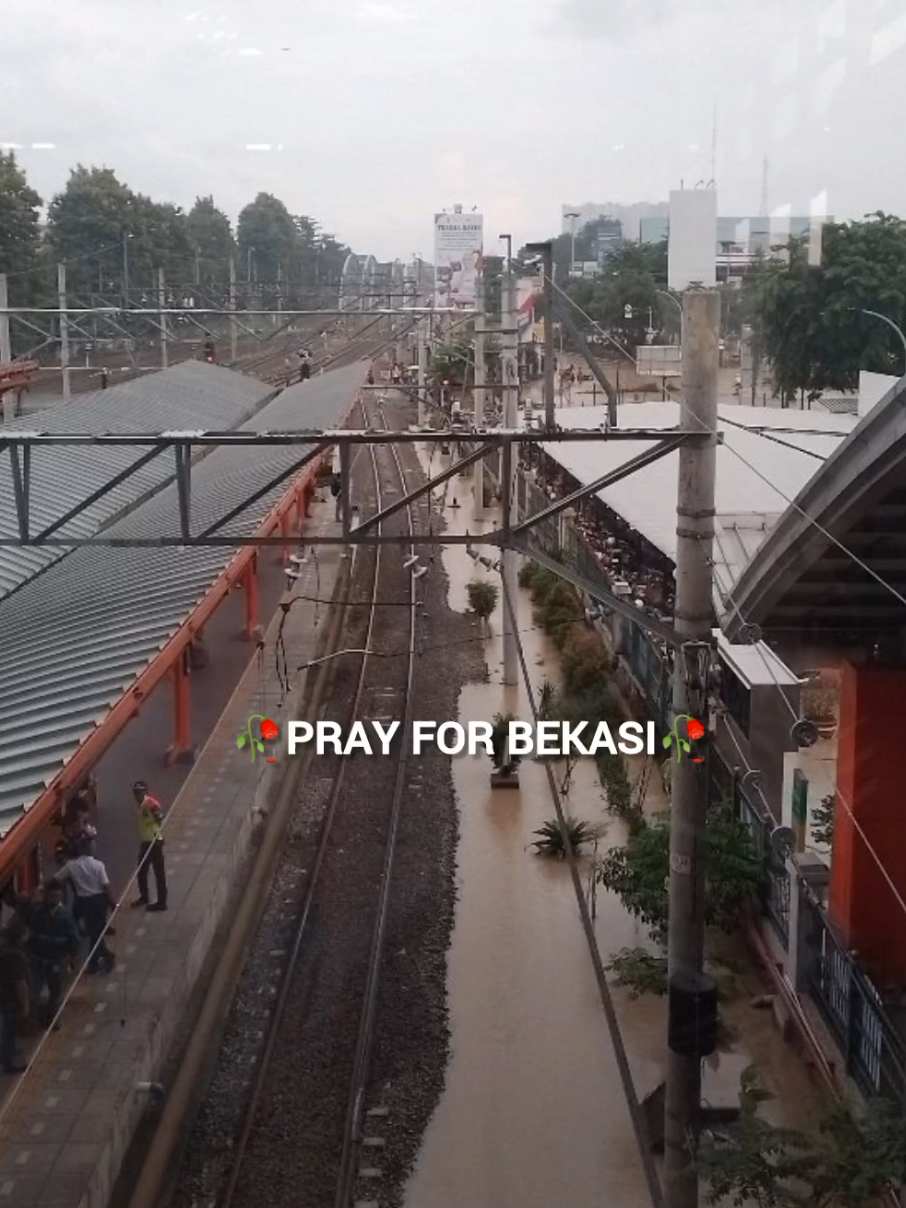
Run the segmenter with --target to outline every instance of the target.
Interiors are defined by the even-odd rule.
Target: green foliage
[[[514,770],[521,761],[521,755],[507,754],[507,745],[509,726],[511,722],[517,720],[514,714],[508,713],[504,714],[498,713],[493,718],[491,739],[493,755],[492,760],[494,767],[499,771]]]
[[[833,845],[834,828],[836,811],[836,794],[832,793],[824,797],[818,805],[812,810],[812,836],[819,843],[829,846]]]
[[[72,296],[121,292],[127,272],[130,290],[150,294],[157,289],[156,269],[163,268],[167,285],[180,294],[193,282],[226,290],[230,258],[236,251],[230,221],[210,196],[197,199],[188,215],[179,207],[133,192],[111,169],[76,166],[63,191],[52,200],[48,209],[47,247],[49,271],[59,259],[68,262],[67,285]],[[284,204],[270,194],[261,193],[241,211],[237,230],[238,250],[237,275],[241,284],[248,272],[250,250],[252,279],[261,282],[261,304],[276,306],[276,278],[282,274],[286,302],[304,301],[303,287],[337,280],[349,249],[321,231],[310,217],[291,215]],[[0,165],[0,216],[5,189]]]
[[[540,837],[531,844],[538,854],[560,858],[565,858],[566,852],[562,829],[558,819],[553,819],[544,823],[542,827],[532,833]],[[596,831],[587,822],[568,817],[564,821],[573,853],[579,853],[582,847],[596,839]]]
[[[36,268],[40,241],[39,222],[41,199],[37,192],[28,186],[25,174],[19,167],[14,152],[0,151],[0,272],[12,275],[26,273]]]
[[[448,344],[441,345],[434,350],[429,367],[431,375],[439,381],[449,381],[459,385],[465,385],[470,377],[472,358],[472,332],[466,332]]]
[[[640,820],[625,846],[612,849],[600,860],[596,875],[600,883],[617,894],[628,911],[647,925],[653,938],[665,942],[668,910],[669,840],[669,814],[662,814],[651,822]],[[740,909],[760,891],[764,878],[764,866],[747,828],[737,821],[720,805],[708,810],[705,829],[705,923],[732,932],[737,922]]]
[[[467,595],[469,606],[473,612],[480,620],[485,621],[492,615],[497,605],[499,594],[497,585],[487,580],[474,580],[467,585]]]
[[[613,973],[616,986],[630,988],[630,996],[633,1000],[644,994],[650,994],[661,997],[665,996],[668,990],[667,971],[667,957],[638,948],[622,948],[610,961],[606,967],[608,971]]]
[[[860,1120],[842,1106],[823,1118],[817,1129],[805,1132],[771,1125],[756,1114],[760,1105],[772,1097],[759,1087],[752,1068],[743,1073],[740,1119],[706,1136],[699,1151],[699,1169],[708,1182],[710,1202],[729,1201],[738,1206],[754,1204],[761,1208],[798,1208],[805,1205],[825,1206],[832,1204],[845,1208],[867,1208],[889,1194],[895,1195],[906,1180],[906,1133],[901,1106],[888,1100],[872,1099]]]
[[[771,366],[776,388],[787,398],[801,390],[854,389],[861,369],[900,375],[904,370],[902,346],[895,333],[884,322],[860,312],[866,308],[884,314],[902,329],[906,324],[906,221],[878,212],[860,222],[832,223],[824,227],[822,265],[809,265],[807,238],[789,240],[789,264],[774,260],[765,263],[748,283],[755,331]]]
[[[603,272],[596,278],[574,280],[570,283],[569,292],[574,301],[603,329],[610,332],[623,342],[635,345],[644,344],[650,316],[654,330],[670,330],[670,324],[675,322],[675,308],[658,294],[658,289],[666,289],[667,271],[667,242],[663,241],[655,244],[625,242],[621,249],[610,256]],[[633,311],[631,318],[624,317],[627,304]]]
[[[611,660],[602,638],[594,629],[575,626],[569,633],[564,645],[561,665],[564,687],[570,695],[582,697],[597,692],[610,678]]]
[[[606,796],[609,811],[619,817],[629,819],[638,813],[632,802],[631,785],[623,758],[619,753],[614,754],[605,750],[594,755],[599,777]]]
[[[222,278],[224,266],[228,266],[230,257],[234,254],[235,246],[231,224],[227,215],[216,207],[212,196],[198,198],[187,216],[187,229],[193,248],[193,255],[197,256],[195,267],[199,282],[207,283]]]

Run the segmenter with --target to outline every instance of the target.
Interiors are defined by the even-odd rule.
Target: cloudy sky
[[[484,211],[488,236],[510,230],[519,243],[559,231],[561,202],[665,200],[669,189],[717,176],[721,214],[759,213],[763,158],[769,157],[769,208],[790,205],[794,214],[820,211],[851,218],[879,208],[906,214],[906,0],[218,0],[4,0],[0,45],[0,143],[15,144],[32,183],[46,199],[61,188],[73,163],[108,165],[135,189],[187,206],[208,192],[232,216],[261,189],[279,195],[292,211],[311,214],[353,247],[386,258],[431,254],[431,214],[458,202]],[[717,112],[717,150],[712,172],[712,129]]]

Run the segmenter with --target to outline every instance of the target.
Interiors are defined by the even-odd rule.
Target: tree
[[[229,276],[229,262],[235,248],[231,224],[227,215],[216,206],[212,196],[197,198],[187,217],[186,223],[193,250],[197,280],[203,283],[225,283]]]
[[[667,274],[667,241],[652,244],[627,242],[608,257],[605,268],[598,277],[570,281],[568,292],[577,305],[597,324],[623,342],[638,345],[645,343],[649,321],[657,332],[666,325],[662,300],[657,291],[666,288]],[[627,319],[625,310],[628,305],[633,313]]]
[[[906,1137],[901,1106],[884,1099],[873,1099],[859,1119],[843,1106],[826,1115],[814,1130],[802,1131],[772,1125],[757,1115],[758,1107],[772,1096],[759,1087],[753,1069],[743,1073],[740,1119],[705,1136],[698,1156],[699,1168],[708,1182],[711,1203],[729,1200],[736,1206],[754,1204],[761,1208],[824,1208],[831,1203],[846,1208],[868,1208],[886,1195],[896,1195],[906,1180]]]
[[[79,164],[71,173],[64,191],[53,198],[48,209],[47,239],[56,261],[68,263],[67,287],[70,293],[88,295],[94,291],[123,287],[123,243],[132,231],[132,208],[134,197],[130,189],[118,179],[112,169],[87,168]]]
[[[292,265],[298,271],[300,243],[297,225],[284,203],[273,195],[262,192],[240,212],[237,225],[237,240],[240,256],[239,278],[247,277],[250,268],[252,280],[275,282],[280,272],[286,277]]]
[[[832,223],[824,227],[822,265],[810,265],[806,237],[789,240],[787,261],[768,260],[748,282],[755,333],[765,356],[771,363],[775,387],[785,400],[799,391],[819,392],[825,389],[854,389],[860,369],[900,375],[904,369],[902,344],[887,324],[862,312],[867,309],[882,313],[903,329],[906,324],[906,221],[878,212],[860,222]]]
[[[0,272],[10,275],[28,274],[36,269],[40,244],[39,212],[42,202],[37,192],[28,186],[25,174],[19,167],[14,153],[0,151]]]
[[[467,595],[470,608],[481,622],[486,622],[493,613],[497,605],[499,591],[497,585],[485,580],[474,580],[467,585]]]
[[[600,883],[617,894],[629,912],[649,926],[652,937],[662,944],[666,942],[668,907],[667,881],[669,874],[669,812],[649,822],[643,820],[624,846],[612,849],[600,861],[596,875]],[[764,865],[747,828],[735,820],[724,806],[712,806],[708,812],[705,831],[705,867],[706,877],[704,911],[706,924],[731,931],[735,928],[741,908],[759,894],[764,882]]]
[[[37,192],[28,185],[24,172],[19,168],[14,153],[0,151],[0,273],[8,274],[9,305],[45,305],[53,303],[49,293],[50,282],[43,263],[39,218],[41,199]],[[35,343],[29,334],[13,321],[9,326],[14,355],[19,354]]]

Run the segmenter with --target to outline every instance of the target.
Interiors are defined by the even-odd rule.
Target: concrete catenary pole
[[[160,330],[161,368],[165,370],[168,366],[168,348],[167,341],[168,335],[167,326],[165,281],[163,268],[157,268],[157,277]]]
[[[543,347],[544,366],[543,375],[543,400],[546,428],[552,430],[555,426],[554,351],[553,328],[553,284],[553,246],[551,241],[527,244],[527,250],[541,254],[542,275],[542,319],[544,336]]]
[[[237,294],[235,257],[231,256],[229,266],[229,308],[231,312],[230,325],[230,357],[232,363],[238,359],[238,331],[236,318]]]
[[[501,370],[503,405],[503,428],[512,430],[518,426],[519,383],[518,374],[518,322],[514,279],[510,263],[507,261],[502,283]],[[519,682],[519,665],[515,621],[509,610],[505,606],[503,643],[504,661],[503,684],[514,685]],[[501,558],[501,567],[505,597],[513,601],[518,600],[517,555],[515,551],[504,547]],[[512,516],[515,505],[515,481],[517,466],[508,458],[501,467],[501,489],[506,516]]]
[[[477,428],[484,428],[486,408],[486,396],[488,391],[487,340],[487,317],[485,313],[486,281],[483,271],[478,277],[477,287],[475,330],[474,385],[474,423]],[[473,516],[476,522],[485,520],[484,491],[484,461],[479,461],[474,465],[473,480]]]
[[[673,701],[675,718],[692,716],[707,725],[708,673],[712,623],[712,556],[714,535],[716,436],[706,436],[681,448],[678,480],[675,629],[684,642],[675,662]],[[708,763],[682,756],[672,764],[671,796],[668,956],[671,1012],[681,989],[701,983],[704,949],[704,843],[708,788]],[[692,286],[684,295],[680,430],[700,435],[714,432],[717,422],[720,297],[718,291]],[[675,1051],[668,1045],[665,1122],[665,1188],[668,1208],[698,1208],[699,1189],[693,1151],[700,1132],[701,1099],[701,1054]],[[676,720],[679,736],[685,737],[685,720]]]
[[[425,395],[427,374],[428,350],[424,320],[420,320],[417,325],[417,354],[418,376],[417,413],[418,426],[424,426],[426,419],[426,412]]]
[[[57,268],[57,277],[60,335],[60,362],[62,374],[62,396],[64,401],[69,401],[71,394],[71,386],[69,360],[69,322],[67,312],[67,300],[66,265],[61,263]]]
[[[9,315],[5,313],[0,313],[0,363],[9,363],[12,359]],[[7,278],[6,274],[0,274],[0,312],[9,306]]]

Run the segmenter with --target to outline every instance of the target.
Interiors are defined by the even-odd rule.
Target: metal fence
[[[765,816],[749,797],[741,783],[737,779],[734,786],[734,807],[737,817],[747,828],[765,867],[765,886],[762,898],[762,906],[765,915],[771,923],[784,948],[788,950],[789,942],[791,879],[784,857],[771,843],[771,835],[775,827],[774,820]]]
[[[808,890],[803,889],[803,909],[807,912],[806,981],[808,988],[841,1046],[846,1062],[847,1071],[867,1095],[887,1097],[901,1103],[906,1101],[906,1044],[889,1019],[880,994],[865,973],[859,969],[834,932],[820,904]]]

